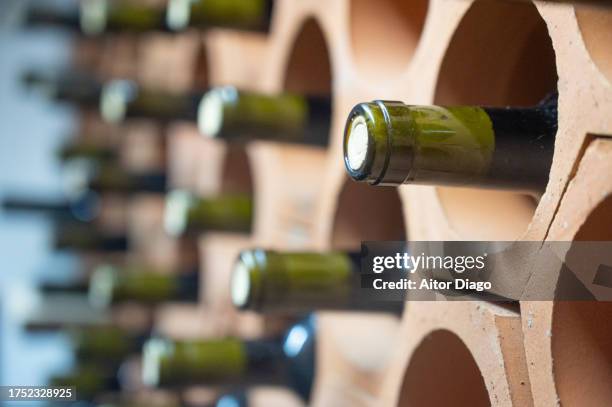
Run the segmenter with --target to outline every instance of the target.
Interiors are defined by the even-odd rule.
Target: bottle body
[[[253,202],[251,196],[244,194],[231,194],[208,197],[197,197],[185,191],[177,190],[168,193],[164,217],[165,230],[172,236],[179,237],[191,236],[210,231],[221,231],[247,233],[251,232],[253,217]]]
[[[76,359],[83,362],[101,364],[107,366],[118,366],[124,359],[133,354],[139,353],[146,339],[146,334],[137,334],[117,327],[109,326],[103,327],[95,327],[76,329],[71,332],[71,339]]]
[[[194,1],[176,0],[169,0],[167,14],[167,26],[176,31],[184,30],[188,28],[206,29],[213,28],[226,28],[230,29],[265,32],[269,30],[274,0],[198,0]]]
[[[100,103],[100,110],[103,118],[111,123],[119,123],[129,119],[152,119],[165,122],[175,120],[196,121],[198,105],[203,92],[171,93],[142,87],[129,80],[116,80],[105,84],[101,94]]]
[[[69,224],[60,225],[56,230],[54,244],[55,249],[60,250],[69,249],[88,252],[94,251],[107,252],[126,252],[129,248],[129,244],[128,237],[123,233],[108,232],[86,224],[80,224],[69,222]]]
[[[361,286],[360,253],[330,252],[326,253],[304,252],[279,252],[267,250],[249,250],[241,253],[236,263],[232,277],[231,291],[233,304],[240,309],[260,312],[281,313],[303,313],[319,310],[365,311],[401,313],[404,303],[385,301],[376,301]]]
[[[345,164],[350,177],[376,185],[398,185],[405,183],[491,188],[533,193],[541,192],[545,188],[554,150],[554,143],[557,127],[557,102],[555,96],[532,108],[488,108],[468,106],[450,107],[426,106],[411,106],[398,102],[387,102],[379,101],[357,105],[349,116],[345,132],[344,149]]]
[[[115,166],[100,166],[93,171],[92,176],[89,181],[89,189],[100,193],[104,192],[125,194],[138,193],[165,194],[167,190],[167,176],[165,171],[161,170],[153,170],[141,173],[129,172]]]
[[[201,132],[206,136],[228,140],[252,140],[257,139],[323,146],[328,145],[329,131],[331,119],[331,101],[329,97],[319,96],[308,96],[286,93],[274,95],[268,95],[245,91],[230,87],[219,87],[211,90],[204,95],[199,105],[198,124]]]
[[[51,74],[41,71],[29,71],[24,74],[22,78],[22,83],[28,88],[37,90],[52,100],[60,102],[73,103],[78,105],[87,109],[95,109],[99,103],[102,90],[102,83],[96,78],[86,73],[75,71],[68,71]]]
[[[315,327],[313,318],[310,317],[291,327],[283,339],[243,341],[233,339],[200,341],[173,341],[158,339],[151,340],[145,345],[143,360],[143,378],[145,383],[152,386],[165,387],[187,386],[197,384],[214,384],[222,386],[264,384],[289,386],[305,399],[309,397],[314,374],[315,352]]]
[[[192,270],[184,272],[162,272],[141,267],[121,269],[110,265],[102,265],[97,268],[92,275],[89,288],[89,297],[92,304],[102,308],[125,302],[136,302],[149,305],[155,305],[160,303],[173,301],[188,302],[197,302],[199,294],[199,274],[197,270]]]

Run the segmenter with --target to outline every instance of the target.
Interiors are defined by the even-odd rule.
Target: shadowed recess
[[[413,354],[403,380],[398,406],[403,407],[466,406],[474,407],[491,405],[488,392],[481,372],[469,350],[460,338],[450,331],[444,330],[437,330],[425,337]]]

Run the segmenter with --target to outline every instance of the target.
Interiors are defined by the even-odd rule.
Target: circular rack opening
[[[428,8],[428,0],[413,0],[409,1],[397,0],[351,0],[350,5],[350,29],[352,49],[354,61],[361,74],[374,78],[379,77],[384,78],[390,75],[397,75],[407,68],[419,42],[425,22]]]
[[[544,21],[533,4],[521,3],[476,1],[465,14],[453,36],[442,64],[435,93],[434,105],[533,106],[556,90],[557,74],[554,50]],[[470,240],[515,240],[525,233],[533,217],[537,203],[532,197],[516,193],[468,188],[454,188],[440,187],[437,192],[452,228],[463,238]]]
[[[602,7],[596,8],[584,7],[576,8],[576,16],[585,45],[590,54],[591,58],[608,81],[612,83],[612,52],[610,52],[610,45],[612,42],[612,10]]]
[[[489,395],[481,371],[464,342],[455,334],[446,330],[436,330],[425,337],[412,355],[402,383],[398,406],[405,407],[411,407],[457,405],[474,407],[491,405]]]
[[[358,250],[362,241],[406,240],[406,231],[401,203],[397,188],[377,188],[350,180],[346,180],[338,199],[333,225],[331,242],[333,247],[337,249]]]
[[[607,405],[612,398],[612,349],[610,345],[612,336],[612,302],[578,301],[561,301],[554,304],[553,311],[552,338],[553,369],[557,390],[562,405]],[[590,214],[575,236],[576,241],[612,241],[612,196],[607,196]]]
[[[303,24],[301,29],[297,35],[287,63],[284,82],[284,90],[291,93],[302,94],[316,98],[329,99],[332,103],[320,105],[325,111],[318,112],[322,118],[327,116],[330,120],[322,120],[322,123],[317,124],[317,130],[323,137],[329,141],[331,124],[331,118],[333,113],[332,74],[330,55],[324,33],[315,19],[309,18]]]

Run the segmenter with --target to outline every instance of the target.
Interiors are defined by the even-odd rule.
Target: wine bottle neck
[[[140,118],[164,121],[178,120],[193,121],[197,120],[197,108],[203,92],[171,93],[144,88],[131,81],[120,80],[110,82],[104,86],[100,102],[101,113],[104,119],[112,123],[118,123],[127,119]]]
[[[232,275],[232,301],[238,308],[267,313],[305,313],[317,310],[400,312],[403,304],[388,302],[374,301],[361,286],[360,254],[336,252],[330,253],[283,253],[271,251],[254,250],[241,253]]]
[[[199,294],[199,277],[198,273],[183,274],[179,273],[140,270],[120,270],[112,266],[104,266],[97,267],[92,276],[90,284],[90,300],[99,307],[104,307],[123,302],[135,302],[152,305],[168,301],[197,302]]]
[[[126,235],[122,234],[112,234],[99,231],[94,228],[82,226],[68,227],[60,228],[56,236],[55,245],[55,249],[71,249],[87,251],[118,252],[123,252],[128,250],[128,239]]]
[[[239,30],[258,31],[265,32],[269,29],[273,4],[273,0],[252,0],[248,1],[236,0],[198,0],[194,1],[182,0],[169,0],[167,12],[167,23],[170,28],[177,31],[191,27],[202,29],[221,27]]]
[[[94,191],[101,192],[134,193],[149,193],[164,194],[167,189],[167,180],[166,173],[162,171],[156,172],[154,171],[146,173],[128,173],[116,168],[102,168],[89,183],[89,188]]]
[[[185,191],[178,190],[170,192],[167,197],[164,218],[165,227],[168,233],[174,236],[187,236],[213,230],[249,233],[251,229],[253,213],[253,205],[252,198],[247,195],[234,194],[230,195],[223,195],[207,198],[198,198]]]
[[[198,114],[198,124],[202,133],[208,136],[225,139],[261,139],[319,145],[327,145],[331,113],[331,100],[327,97],[316,97],[285,93],[276,95],[268,95],[251,92],[241,91],[232,87],[220,87],[212,90],[205,94],[200,103]]]
[[[466,106],[450,107],[426,106],[411,106],[398,102],[384,102],[380,101],[358,105],[350,114],[345,134],[345,162],[347,170],[354,179],[380,185],[396,185],[407,183],[466,186],[503,189],[525,192],[538,192],[545,187],[552,158],[556,128],[556,100],[551,100],[547,104],[529,108],[515,109],[511,108],[501,109]]]
[[[144,5],[140,5],[134,2],[112,2],[109,0],[85,0],[80,3],[80,27],[85,34],[92,35],[99,35],[105,33],[123,32],[142,33],[153,31],[167,31],[165,10],[160,7],[151,7]]]
[[[80,21],[78,12],[74,10],[65,11],[57,8],[34,7],[30,6],[25,15],[24,24],[29,27],[32,26],[56,26],[70,29],[75,31],[80,29]]]

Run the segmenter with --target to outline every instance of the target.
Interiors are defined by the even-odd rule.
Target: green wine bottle
[[[166,231],[173,236],[188,236],[209,231],[222,231],[247,233],[251,232],[253,213],[253,202],[251,196],[239,194],[229,194],[203,198],[197,197],[185,191],[175,190],[168,194],[165,207],[164,222]]]
[[[57,282],[49,281],[43,282],[38,286],[38,290],[41,294],[45,295],[64,294],[87,294],[89,289],[89,282],[85,279],[79,278],[68,282]]]
[[[132,332],[113,326],[101,326],[99,327],[93,327],[77,329],[73,329],[70,333],[70,337],[73,347],[76,359],[82,362],[101,364],[108,366],[117,366],[131,355],[140,353],[145,342],[148,338],[148,334]]]
[[[102,165],[106,164],[117,163],[119,159],[119,153],[116,147],[104,145],[98,142],[94,142],[89,140],[76,140],[62,146],[58,151],[58,157],[64,163],[73,160],[81,160],[79,159],[89,160]]]
[[[376,185],[398,185],[406,183],[500,189],[539,194],[545,189],[552,160],[557,124],[557,95],[545,99],[540,105],[529,108],[493,108],[468,106],[448,107],[407,105],[401,102],[376,101],[357,105],[350,114],[346,125],[344,141],[344,160],[347,171],[353,179]]]
[[[135,172],[127,171],[117,166],[109,165],[103,165],[97,167],[92,173],[87,185],[87,189],[100,193],[116,193],[127,194],[138,193],[165,194],[167,190],[167,176],[164,170],[154,170],[146,172]]]
[[[109,265],[101,265],[96,268],[92,274],[89,287],[89,298],[93,306],[104,308],[121,302],[136,302],[150,305],[154,305],[165,302],[177,301],[184,302],[197,302],[199,293],[199,274],[197,270],[182,272],[162,272],[141,266],[133,266],[122,269]]]
[[[54,237],[54,248],[57,250],[74,250],[88,252],[124,252],[128,250],[129,246],[128,237],[123,233],[109,232],[96,227],[83,223],[67,222],[69,223],[59,225],[56,229]]]
[[[326,146],[328,143],[331,118],[331,101],[329,97],[309,96],[285,93],[276,95],[268,95],[240,90],[229,86],[213,88],[204,95],[200,103],[198,113],[198,125],[201,132],[206,136],[228,140],[241,139],[245,140],[258,139]]]
[[[233,304],[240,309],[260,312],[283,313],[301,313],[320,310],[364,311],[402,313],[404,303],[399,301],[377,301],[361,288],[360,254],[340,252],[319,253],[311,252],[291,252],[287,253],[265,250],[246,250],[239,255],[233,271],[231,283],[231,296]]]
[[[130,80],[114,80],[104,85],[100,100],[100,109],[102,117],[110,123],[118,123],[130,119],[153,119],[163,121],[181,120],[196,122],[198,106],[202,93],[197,91],[183,94],[160,91],[143,87]]]
[[[24,73],[21,78],[22,84],[28,89],[34,89],[52,100],[64,103],[73,103],[88,109],[96,108],[98,106],[100,97],[102,90],[102,83],[96,78],[90,74],[76,71],[70,71],[50,72],[32,70]]]
[[[240,30],[268,32],[270,25],[274,0],[169,0],[166,17],[167,26],[172,30],[179,31],[191,28],[206,29],[219,27]]]
[[[41,214],[48,216],[55,220],[78,221],[90,221],[97,217],[100,211],[100,205],[99,196],[95,193],[91,191],[86,191],[68,199],[64,199],[60,201],[54,200],[44,200],[35,198],[15,197],[8,197],[3,200],[0,205],[3,211]]]
[[[110,371],[105,371],[98,366],[87,365],[83,366],[79,366],[73,371],[64,375],[56,375],[51,377],[48,384],[53,387],[73,387],[77,393],[76,395],[79,400],[91,400],[98,395],[109,392],[118,392],[121,388],[121,384],[117,377],[116,372]]]
[[[152,31],[167,31],[166,20],[166,10],[162,7],[152,7],[137,1],[113,0],[83,0],[79,2],[78,8],[64,9],[58,7],[42,6],[32,6],[27,10],[24,22],[27,27],[44,25],[55,26],[73,31],[81,31],[87,35],[99,35],[105,33],[144,33]]]
[[[236,339],[202,340],[190,341],[174,341],[156,338],[149,341],[145,344],[143,352],[143,380],[145,384],[157,387],[182,387],[196,384],[219,385],[225,387],[239,385],[254,385],[259,384],[288,386],[307,401],[309,397],[315,372],[315,324],[312,316],[290,328],[283,338],[244,341]]]

